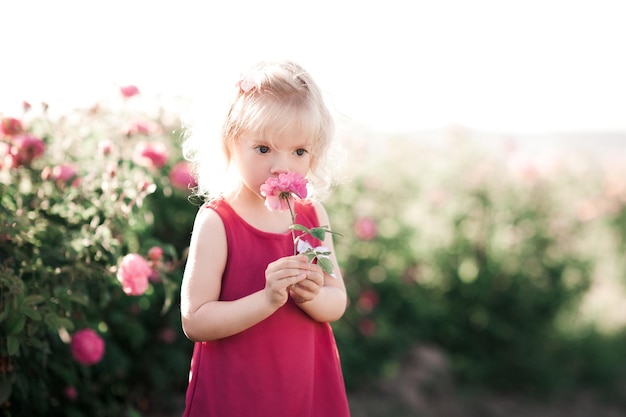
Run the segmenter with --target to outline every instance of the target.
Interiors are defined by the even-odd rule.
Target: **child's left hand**
[[[293,300],[298,304],[313,300],[319,293],[324,284],[324,273],[321,267],[316,264],[310,264],[310,268],[307,274],[307,278],[289,287],[289,293]]]

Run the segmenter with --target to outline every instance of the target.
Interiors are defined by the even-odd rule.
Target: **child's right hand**
[[[265,272],[266,282],[265,291],[268,301],[277,308],[283,305],[287,301],[289,294],[289,286],[296,284],[306,279],[309,268],[308,258],[303,255],[297,255],[280,258],[268,265]]]

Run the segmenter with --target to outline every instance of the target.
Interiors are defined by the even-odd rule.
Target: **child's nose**
[[[285,156],[280,155],[276,155],[276,156],[272,162],[271,171],[271,173],[276,175],[290,171],[289,167],[288,158]]]

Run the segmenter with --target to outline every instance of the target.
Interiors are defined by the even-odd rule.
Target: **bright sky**
[[[326,92],[333,108],[348,120],[387,132],[440,128],[458,124],[471,128],[522,133],[582,130],[626,130],[626,23],[626,4],[621,0],[379,0],[262,0],[205,2],[192,0],[162,1],[110,0],[105,2],[69,0],[20,0],[2,6],[0,86],[0,112],[8,112],[23,100],[71,103],[92,102],[114,90],[118,84],[136,84],[143,92],[204,98],[215,101],[230,89],[241,71],[260,59],[294,59],[308,69]]]

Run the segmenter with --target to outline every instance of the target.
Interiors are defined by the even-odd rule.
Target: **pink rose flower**
[[[162,142],[151,142],[143,141],[138,143],[135,149],[135,154],[133,159],[137,164],[148,167],[152,166],[158,168],[162,168],[167,163],[168,157],[167,147]]]
[[[78,393],[75,387],[73,386],[67,386],[64,391],[65,397],[72,401],[75,401],[78,397]]]
[[[160,330],[159,335],[159,340],[163,342],[163,343],[170,344],[176,341],[177,337],[177,333],[174,329],[170,327],[167,327]]]
[[[143,193],[151,193],[155,191],[156,190],[156,186],[155,184],[145,180],[141,181],[138,185],[138,190]]]
[[[61,164],[53,167],[50,175],[50,178],[55,181],[66,183],[72,179],[76,176],[78,172],[78,168],[74,165],[70,164]]]
[[[320,246],[313,248],[309,243],[302,240],[302,236],[308,234],[323,242],[325,238],[326,233],[335,233],[326,226],[314,227],[310,229],[302,225],[295,223],[296,214],[292,207],[291,202],[295,197],[302,199],[306,198],[307,194],[307,178],[296,172],[286,172],[280,174],[276,177],[269,177],[260,187],[260,194],[265,197],[265,205],[270,210],[289,210],[292,221],[290,228],[294,247],[294,255],[300,253],[306,255],[310,263],[317,259],[317,264],[330,276],[335,277],[333,270],[333,263],[328,256],[332,253],[327,248]],[[303,233],[296,237],[296,230]]]
[[[373,336],[375,333],[377,328],[376,324],[373,320],[368,318],[363,318],[359,323],[359,329],[362,334],[367,337]]]
[[[360,310],[365,313],[369,313],[375,308],[379,301],[378,293],[373,290],[369,289],[362,292],[359,297],[357,301],[357,305]]]
[[[112,153],[114,145],[112,141],[107,139],[106,139],[99,142],[98,147],[99,152],[103,155],[106,156],[110,155]]]
[[[149,283],[149,278],[152,273],[152,269],[149,264],[144,258],[137,254],[127,254],[122,260],[117,273],[117,279],[121,282],[123,291],[128,295],[140,295],[144,293],[148,287]]]
[[[23,128],[20,120],[12,117],[7,117],[0,120],[0,131],[3,135],[8,136],[12,136],[17,135],[23,133]]]
[[[13,140],[13,145],[10,150],[9,153],[12,158],[12,166],[16,167],[29,164],[36,158],[42,155],[45,150],[45,144],[42,140],[30,134],[20,134],[22,135],[15,136]]]
[[[87,328],[75,332],[72,337],[70,345],[71,351],[73,356],[76,361],[84,365],[92,365],[98,363],[103,357],[105,349],[105,345],[103,340],[94,330]]]
[[[268,209],[282,211],[290,208],[289,201],[292,200],[294,195],[302,199],[307,197],[307,179],[298,173],[294,172],[286,172],[278,175],[278,177],[269,177],[266,181],[260,188],[260,194],[266,198],[265,204]]]
[[[139,94],[140,92],[138,88],[134,85],[128,85],[120,87],[120,92],[124,98],[129,98]]]
[[[148,258],[153,261],[158,261],[162,258],[163,254],[163,250],[161,247],[155,246],[151,247],[148,251]]]
[[[195,187],[197,183],[194,177],[191,172],[189,164],[185,161],[180,161],[173,166],[169,174],[169,178],[171,185],[175,188],[183,190],[189,190],[190,187]]]
[[[154,131],[155,127],[150,124],[150,123],[142,121],[135,121],[128,127],[127,134],[129,136],[140,134],[141,135],[148,135]]]
[[[369,217],[362,217],[357,219],[354,226],[355,233],[359,239],[364,240],[371,240],[377,237],[378,231],[377,224],[373,218]]]

